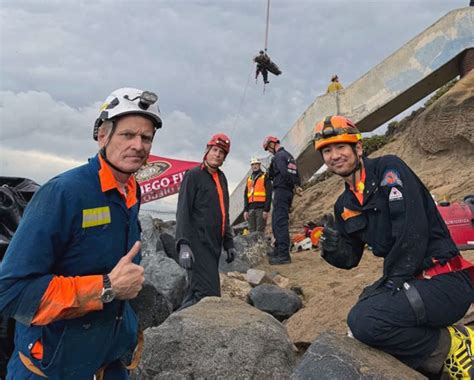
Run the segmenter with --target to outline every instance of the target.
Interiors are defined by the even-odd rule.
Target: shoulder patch
[[[382,186],[387,186],[389,187],[398,186],[402,187],[403,185],[402,181],[401,181],[399,173],[395,170],[393,169],[389,169],[384,172],[381,183],[379,184]]]
[[[389,197],[389,201],[394,201],[403,200],[403,196],[400,190],[399,190],[395,187],[393,187],[390,192]]]

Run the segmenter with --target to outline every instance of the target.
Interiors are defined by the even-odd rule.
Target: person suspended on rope
[[[260,73],[261,73],[265,84],[269,83],[268,78],[268,72],[267,67],[268,65],[271,61],[268,55],[262,50],[261,49],[258,56],[257,56],[252,60],[257,63],[255,76],[256,82]]]
[[[261,50],[257,56],[253,60],[257,63],[255,79],[257,80],[259,73],[261,73],[265,84],[269,83],[268,78],[268,72],[278,76],[282,73],[278,66],[273,62],[265,51]]]

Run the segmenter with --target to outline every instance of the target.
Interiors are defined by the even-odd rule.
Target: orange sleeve
[[[91,275],[87,276],[70,277],[54,276],[42,298],[37,311],[32,321],[33,325],[45,325],[60,319],[70,319],[80,317],[92,311],[102,310],[103,306],[100,297],[103,287],[103,275]]]

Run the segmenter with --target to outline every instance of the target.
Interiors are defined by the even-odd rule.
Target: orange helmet
[[[264,140],[262,146],[263,144],[263,148],[266,152],[268,150],[268,146],[271,142],[276,143],[280,143],[279,139],[273,136],[266,136]]]
[[[207,144],[207,148],[208,150],[213,146],[217,146],[224,150],[227,156],[230,150],[230,140],[228,136],[222,133],[218,133],[218,134],[213,135]]]
[[[328,116],[316,124],[315,129],[314,141],[315,149],[319,150],[330,144],[339,143],[356,143],[362,139],[361,133],[360,132],[352,121],[342,116]]]

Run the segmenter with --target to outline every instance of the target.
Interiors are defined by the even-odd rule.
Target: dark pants
[[[459,272],[436,276],[429,280],[413,280],[408,283],[416,287],[423,300],[426,313],[426,321],[418,323],[414,312],[403,289],[394,293],[390,290],[371,296],[358,302],[349,313],[347,322],[355,338],[368,345],[389,353],[412,368],[418,368],[423,362],[437,347],[441,329],[457,322],[464,316],[474,299],[474,293],[473,286],[467,274],[463,272]]]
[[[263,79],[265,83],[268,82],[268,72],[266,68],[260,65],[257,65],[257,68],[255,78],[257,79],[260,72],[262,75]]]
[[[211,249],[205,250],[202,246],[194,252],[195,257],[195,261],[192,269],[187,271],[188,286],[181,305],[178,310],[182,310],[195,304],[205,297],[212,296],[220,297],[221,295],[219,271],[218,271],[220,255],[220,250],[217,252]]]
[[[289,229],[289,213],[293,197],[293,191],[281,188],[275,188],[274,193],[272,219],[272,228],[275,241],[275,255],[279,257],[288,257],[289,255],[290,244]]]
[[[249,210],[248,223],[249,232],[264,232],[266,224],[266,220],[263,217],[263,208],[257,208]]]

